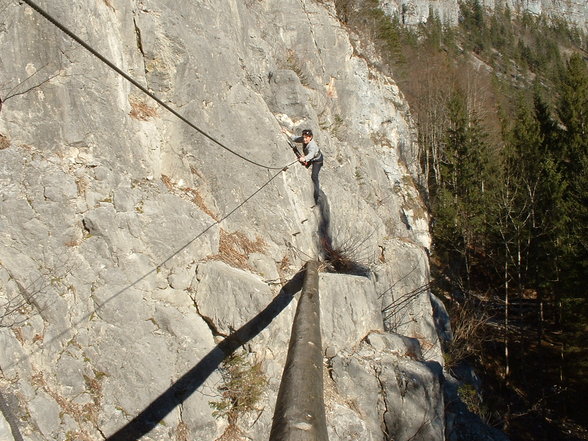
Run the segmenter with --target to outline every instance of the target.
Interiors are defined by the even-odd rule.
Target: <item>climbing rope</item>
[[[80,38],[64,25],[31,0],[22,0],[47,20],[79,44],[85,49],[102,62],[155,101],[161,106],[202,135],[222,148],[243,160],[253,165],[270,170],[283,170],[290,165],[278,167],[265,165],[252,160],[240,154],[227,146],[197,126],[160,99],[147,89],[119,68],[113,63]]]

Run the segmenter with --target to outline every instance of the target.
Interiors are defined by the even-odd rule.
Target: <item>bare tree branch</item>
[[[2,104],[10,99],[20,95],[24,95],[50,82],[57,77],[64,76],[64,77],[69,75],[64,74],[64,69],[57,64],[55,72],[44,79],[30,86],[25,90],[17,91],[19,88],[49,67],[51,63],[47,63],[28,76],[23,81],[18,81],[16,85],[6,92],[5,97],[0,96],[0,112],[2,109]],[[59,64],[63,64],[63,56],[71,63],[73,62],[69,59],[67,51],[61,50],[61,59]]]
[[[30,76],[22,82],[18,84],[10,91],[8,96],[2,100],[5,102],[10,99],[17,96],[23,95],[35,89],[39,88],[53,79],[61,75],[61,72],[52,75],[39,83],[34,85],[23,91],[19,92],[12,93],[12,92],[30,78],[38,72],[34,72],[36,73]]]
[[[30,307],[40,314],[46,307],[41,300],[42,295],[48,293],[52,287],[55,289],[61,290],[65,288],[62,281],[65,277],[73,271],[74,266],[68,258],[61,267],[61,271],[54,271],[53,269],[43,266],[40,274],[32,281],[24,285],[5,267],[2,268],[8,273],[9,281],[13,282],[16,287],[12,293],[7,289],[8,284],[4,286],[0,286],[0,328],[6,328],[18,325],[30,319]]]

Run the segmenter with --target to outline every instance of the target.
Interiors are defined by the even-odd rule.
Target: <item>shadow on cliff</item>
[[[302,289],[305,271],[301,270],[287,283],[283,286],[279,293],[266,308],[239,329],[231,334],[215,347],[208,354],[135,417],[123,427],[105,440],[108,441],[125,441],[138,440],[158,425],[164,418],[193,394],[219,366],[221,362],[234,353],[238,348],[251,340],[270,324],[289,304],[296,293]]]
[[[319,209],[319,217],[318,234],[320,243],[321,257],[329,266],[332,272],[369,277],[370,271],[368,267],[358,262],[352,257],[350,252],[342,247],[335,246],[331,232],[330,219],[330,208],[326,194],[319,188],[315,189],[315,202]]]
[[[329,250],[333,250],[333,242],[330,229],[330,209],[327,197],[323,191],[320,188],[315,190],[315,206],[318,206],[319,210],[319,218],[318,232],[320,244],[320,251],[321,249],[323,259],[328,259],[329,255]]]

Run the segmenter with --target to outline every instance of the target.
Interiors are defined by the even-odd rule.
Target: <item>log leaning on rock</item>
[[[306,264],[306,273],[302,293],[298,303],[291,334],[288,353],[275,408],[272,428],[269,441],[328,441],[323,394],[323,364],[320,321],[320,305],[318,283],[318,261],[311,261]]]

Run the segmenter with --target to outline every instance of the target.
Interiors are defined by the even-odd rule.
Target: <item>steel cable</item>
[[[155,272],[194,242],[215,226],[220,224],[253,198],[273,181],[283,172],[287,171],[288,168],[294,164],[298,163],[298,159],[282,167],[267,167],[259,164],[247,159],[236,153],[232,152],[243,159],[249,162],[264,168],[272,170],[279,170],[247,197],[219,219],[209,225],[186,243],[167,257],[151,270],[129,285],[118,291],[102,302],[96,305],[93,311],[89,312],[67,329],[58,334],[38,348],[34,350],[29,354],[22,357],[7,366],[9,368],[16,365],[55,341],[59,341],[70,330],[78,326],[85,320],[101,309],[107,304],[127,290],[131,288],[144,279]],[[226,148],[208,135],[196,127],[176,112],[158,100],[142,87],[107,60],[103,60],[112,68],[123,76],[133,84],[160,103],[174,114],[204,135],[218,144],[222,147]],[[53,19],[47,17],[44,11],[36,6],[29,0],[23,0],[49,20],[53,23]],[[77,41],[85,47],[85,43],[78,41],[77,37],[71,36]],[[65,32],[69,34],[65,29],[61,29]],[[94,55],[101,57],[98,53]],[[93,50],[88,49],[93,53]]]
[[[253,198],[273,181],[283,172],[289,167],[285,167],[274,174],[266,181],[248,196],[228,212],[221,218],[210,224],[201,231],[195,236],[167,257],[156,266],[133,282],[113,294],[100,303],[97,303],[95,308],[91,311],[87,313],[69,327],[46,341],[40,346],[31,351],[29,354],[23,356],[4,367],[6,370],[17,365],[31,356],[57,341],[58,341],[72,329],[77,327],[87,320],[113,300],[151,275],[159,271],[163,265],[167,263],[214,227],[221,224],[225,220],[232,215]],[[291,165],[299,161],[293,161]]]
[[[278,167],[265,165],[252,160],[238,153],[225,145],[221,142],[198,127],[193,123],[164,102],[143,86],[119,68],[113,63],[94,49],[70,30],[64,25],[31,0],[22,0],[47,20],[54,25],[114,71],[151,98],[168,111],[202,135],[222,148],[245,161],[259,167],[271,170],[282,170],[289,166],[284,166]]]

